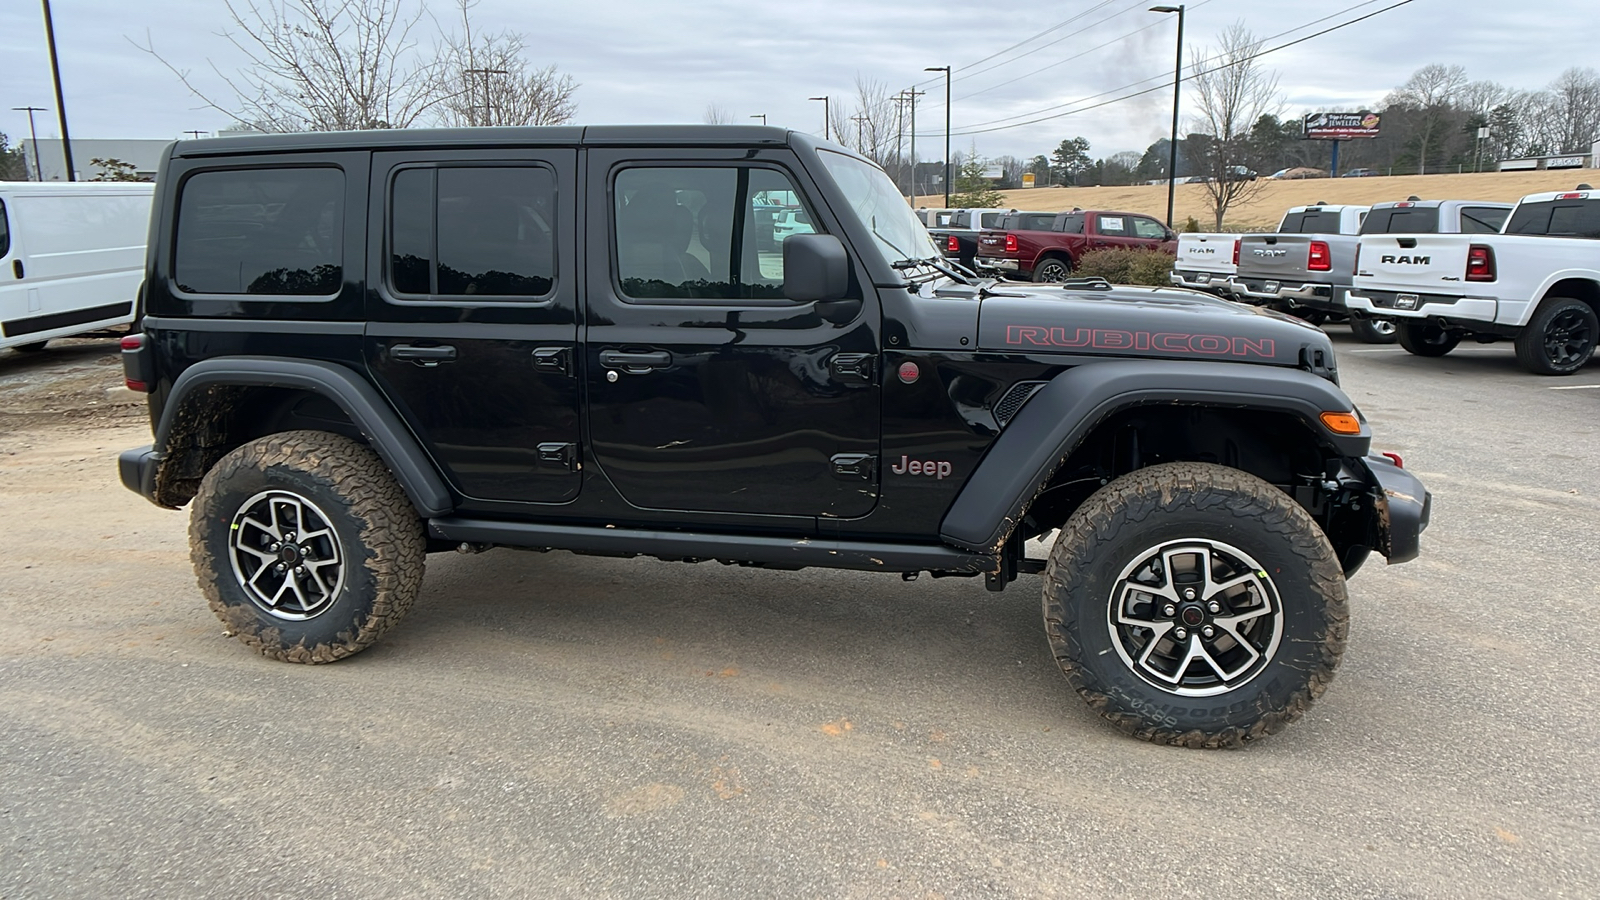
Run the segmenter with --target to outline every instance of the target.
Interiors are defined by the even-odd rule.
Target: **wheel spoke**
[[[240,543],[235,545],[237,550],[250,555],[260,560],[265,564],[270,564],[277,561],[277,555],[263,550]]]
[[[270,536],[275,539],[281,539],[282,533],[275,524],[269,525],[261,522],[253,518],[246,516],[240,520],[240,525],[239,532],[243,531],[245,526],[253,527]]]
[[[1182,678],[1183,666],[1178,667],[1174,676],[1170,676],[1151,664],[1151,657],[1163,639],[1167,637],[1173,627],[1173,623],[1159,623],[1152,627],[1156,627],[1156,633],[1149,641],[1139,659],[1139,663],[1146,671],[1171,683],[1176,684]]]

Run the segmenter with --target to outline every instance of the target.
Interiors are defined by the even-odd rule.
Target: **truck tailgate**
[[[1248,235],[1241,239],[1238,273],[1241,277],[1263,278],[1297,283],[1311,279],[1307,266],[1310,243],[1314,236],[1294,234]]]
[[[1423,291],[1447,290],[1460,292],[1466,268],[1469,248],[1481,236],[1452,234],[1448,235],[1366,235],[1361,237],[1359,245],[1359,260],[1355,283],[1358,288],[1367,287],[1411,288]]]
[[[1235,244],[1240,236],[1232,234],[1189,234],[1180,235],[1176,255],[1176,267],[1183,270],[1227,274],[1232,274],[1237,269],[1233,261]]]

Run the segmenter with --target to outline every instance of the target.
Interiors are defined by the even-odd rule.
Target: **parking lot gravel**
[[[1360,344],[1336,328],[1344,385],[1369,418],[1382,448],[1399,452],[1436,495],[1420,561],[1387,569],[1377,557],[1351,581],[1352,637],[1340,674],[1304,721],[1243,751],[1203,752],[1151,746],[1121,736],[1083,705],[1050,660],[1040,621],[1039,579],[1026,577],[998,596],[973,579],[915,580],[835,571],[791,573],[496,550],[480,556],[432,555],[418,608],[378,646],[337,665],[308,667],[269,662],[221,633],[189,570],[185,514],[158,510],[116,483],[115,453],[150,440],[140,400],[120,391],[114,341],[63,342],[40,354],[0,353],[0,622],[0,897],[980,897],[1593,898],[1600,880],[1600,689],[1593,667],[1600,629],[1600,362],[1567,379],[1525,375],[1507,347],[1465,347],[1438,361]]]

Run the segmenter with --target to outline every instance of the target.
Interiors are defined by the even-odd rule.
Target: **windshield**
[[[836,152],[823,150],[818,153],[824,165],[861,221],[867,224],[888,262],[939,258],[940,251],[922,223],[883,170],[862,160]]]

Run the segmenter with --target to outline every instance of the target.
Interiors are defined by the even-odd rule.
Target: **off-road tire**
[[[398,483],[371,449],[348,438],[321,431],[289,431],[254,440],[225,455],[205,476],[193,501],[190,526],[191,556],[200,587],[228,632],[266,656],[282,661],[313,664],[337,661],[371,646],[408,611],[418,594],[424,573],[425,537],[422,522]],[[269,611],[248,592],[238,571],[230,536],[251,501],[267,492],[301,498],[325,518],[342,551],[342,577],[322,608],[303,619],[289,620]]]
[[[1570,375],[1583,368],[1594,354],[1597,339],[1600,335],[1600,318],[1593,307],[1577,299],[1550,297],[1542,301],[1527,325],[1514,341],[1518,361],[1529,372],[1544,375]]]
[[[40,341],[22,344],[14,345],[13,349],[20,352],[29,353],[33,353],[40,352],[46,349],[49,341]]]
[[[1072,264],[1070,260],[1057,256],[1052,256],[1038,261],[1032,273],[1032,281],[1039,283],[1061,283],[1071,277],[1072,269]]]
[[[1400,344],[1409,354],[1430,358],[1443,357],[1452,351],[1460,343],[1461,337],[1459,333],[1448,331],[1440,326],[1426,320],[1412,319],[1405,319],[1397,322],[1397,336]]]
[[[1248,473],[1214,464],[1173,462],[1132,472],[1101,488],[1068,519],[1054,546],[1044,575],[1043,607],[1046,631],[1052,653],[1073,687],[1093,708],[1123,732],[1154,743],[1199,748],[1233,747],[1278,732],[1300,717],[1328,685],[1342,656],[1348,632],[1347,588],[1335,551],[1307,511],[1276,487]],[[1130,583],[1122,572],[1153,548],[1186,543],[1201,538],[1250,556],[1268,573],[1262,580],[1276,593],[1281,624],[1279,636],[1254,673],[1231,688],[1221,681],[1214,696],[1190,697],[1158,686],[1121,654],[1114,622],[1121,586]]]
[[[1351,332],[1360,342],[1368,344],[1394,344],[1398,337],[1398,328],[1395,320],[1388,318],[1377,318],[1361,316],[1351,316],[1350,321]]]

